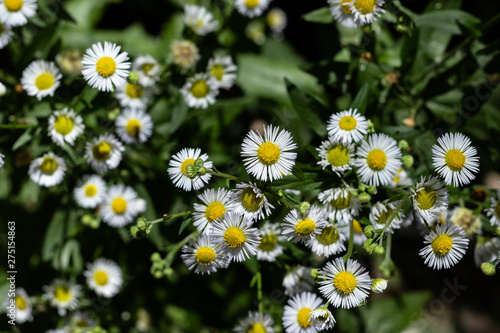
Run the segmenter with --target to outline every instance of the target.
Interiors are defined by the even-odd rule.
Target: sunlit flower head
[[[95,291],[99,295],[108,298],[115,296],[119,291],[123,283],[123,276],[121,268],[113,261],[105,258],[99,258],[91,264],[87,264],[87,270],[84,272],[89,288]]]
[[[21,80],[21,84],[29,96],[33,96],[40,100],[47,96],[53,96],[56,89],[60,86],[60,82],[62,75],[59,70],[53,62],[48,62],[41,60],[36,60],[29,65],[23,72]]]
[[[128,82],[116,90],[116,98],[118,99],[119,103],[122,108],[126,108],[140,110],[145,110],[150,100],[151,96],[151,90],[143,86],[138,82],[134,84]]]
[[[333,137],[334,140],[347,144],[353,142],[359,142],[367,132],[368,128],[368,123],[365,117],[359,114],[356,109],[351,109],[332,114],[328,122],[327,128],[329,136]]]
[[[234,206],[234,211],[245,216],[245,218],[255,220],[260,220],[271,214],[271,209],[275,209],[273,205],[269,203],[263,192],[253,183],[247,184],[237,184],[235,189],[232,191],[231,202]]]
[[[107,189],[105,181],[101,177],[97,175],[93,175],[89,176],[84,176],[83,178],[74,189],[74,195],[76,203],[80,206],[84,208],[96,208],[99,204],[103,202],[106,196]]]
[[[57,279],[49,286],[43,286],[44,293],[43,298],[49,302],[53,307],[57,308],[59,316],[63,316],[66,315],[67,311],[71,311],[77,309],[80,304],[80,298],[82,294],[81,290],[81,286],[75,284],[61,279]]]
[[[136,192],[131,187],[122,185],[114,185],[109,187],[106,197],[101,209],[102,221],[113,227],[121,227],[133,222],[135,218],[146,210],[146,203],[144,199],[139,198]]]
[[[271,0],[235,0],[235,6],[239,13],[245,16],[252,18],[261,15],[267,8]]]
[[[51,138],[53,142],[60,146],[64,145],[66,143],[72,146],[78,136],[82,134],[85,128],[82,117],[74,112],[73,109],[64,108],[64,109],[59,111],[55,111],[49,118],[49,124],[48,133]]]
[[[28,321],[33,321],[33,301],[28,295],[24,289],[17,287],[15,291],[15,296],[10,296],[6,298],[4,304],[4,308],[6,308],[9,315],[12,313],[11,302],[15,305],[15,320],[16,324],[22,324]]]
[[[354,0],[349,2],[349,6],[350,10],[354,16],[356,21],[362,24],[368,24],[373,22],[377,20],[380,15],[385,12],[382,8],[383,4],[384,4],[384,0]]]
[[[330,136],[327,140],[322,142],[320,147],[315,149],[319,152],[320,161],[316,162],[324,169],[329,167],[339,176],[346,171],[351,169],[354,164],[354,144],[344,144],[336,140],[331,137]]]
[[[233,329],[237,333],[274,333],[273,326],[274,322],[270,314],[264,313],[261,314],[257,312],[249,312],[247,317],[244,319],[239,321],[238,325]]]
[[[184,72],[193,67],[200,58],[199,51],[198,47],[190,41],[186,40],[172,40],[170,47],[170,52],[169,57],[172,62],[176,65],[180,67],[183,72]]]
[[[282,318],[286,333],[315,333],[319,331],[313,326],[312,321],[310,321],[312,312],[320,306],[323,302],[323,300],[314,294],[309,292],[304,292],[294,297],[288,301],[288,304],[284,308],[283,318]]]
[[[67,168],[66,163],[63,158],[57,156],[51,152],[45,154],[41,157],[35,159],[31,162],[28,173],[31,179],[38,184],[45,187],[49,187],[57,185],[61,183],[64,177]]]
[[[316,329],[320,331],[324,330],[331,329],[333,328],[336,322],[336,321],[333,315],[328,309],[324,307],[320,307],[311,312],[309,321],[311,322]]]
[[[149,55],[143,55],[138,57],[133,61],[131,70],[139,74],[139,84],[143,86],[148,88],[152,87],[156,84],[159,79],[161,71],[161,67],[156,59]]]
[[[0,0],[0,22],[6,25],[14,27],[25,25],[31,17],[35,16],[38,7],[37,0]]]
[[[229,56],[225,56],[215,55],[214,57],[210,58],[208,64],[207,68],[207,72],[210,76],[216,80],[218,84],[221,89],[229,89],[233,86],[236,79],[236,74],[238,67],[234,64],[233,59]]]
[[[350,8],[351,3],[355,0],[328,0],[330,12],[333,18],[345,27],[352,28],[360,26],[360,22],[356,20],[354,15]]]
[[[199,73],[188,79],[184,85],[180,90],[184,98],[185,103],[190,107],[195,108],[202,108],[204,109],[216,102],[216,98],[219,93],[219,85],[216,79],[212,77],[205,73]]]
[[[384,228],[393,215],[395,215],[390,225],[385,232],[392,233],[397,229],[400,229],[405,216],[402,210],[397,210],[400,201],[388,202],[388,200],[384,200],[386,201],[378,202],[372,206],[369,217],[370,221],[375,228],[376,229],[380,229]]]
[[[322,233],[322,229],[327,225],[326,217],[321,209],[316,206],[311,206],[311,208],[304,214],[299,213],[296,209],[291,210],[285,217],[281,225],[283,231],[283,235],[290,241],[290,240],[296,243],[307,243]]]
[[[212,222],[222,218],[225,213],[232,211],[233,206],[230,202],[230,192],[222,187],[218,189],[208,189],[198,196],[199,200],[201,200],[203,204],[194,203],[193,224],[197,228],[200,233],[210,234],[212,227]]]
[[[358,215],[361,208],[361,205],[356,197],[352,193],[352,189],[347,186],[331,189],[319,193],[318,198],[320,202],[324,205],[324,209],[329,220],[336,223],[345,224],[349,223],[353,217]]]
[[[188,165],[194,165],[195,161],[199,159],[203,160],[203,166],[211,171],[213,165],[212,161],[208,161],[208,154],[201,154],[201,149],[197,148],[196,149],[190,148],[184,148],[178,153],[172,156],[169,165],[168,174],[175,186],[183,189],[186,191],[197,190],[205,186],[211,178],[211,174],[208,173],[204,175],[192,179],[188,177],[187,172]]]
[[[96,138],[86,144],[86,151],[85,156],[87,161],[96,172],[103,173],[118,166],[121,161],[124,148],[122,144],[114,135],[107,133]]]
[[[401,169],[397,170],[396,169],[396,173],[393,178],[391,182],[391,186],[395,187],[402,186],[407,186],[412,184],[412,180],[408,175],[408,174],[405,170]]]
[[[328,257],[332,255],[337,254],[346,250],[345,245],[346,237],[340,230],[340,226],[336,226],[329,222],[322,230],[322,231],[313,238],[308,241],[307,246],[311,248],[312,252],[316,254],[316,255]]]
[[[184,5],[184,23],[190,28],[198,35],[205,35],[216,30],[218,26],[218,21],[214,19],[214,16],[205,8],[201,6],[193,5]]]
[[[116,117],[115,122],[116,130],[118,135],[123,142],[131,144],[140,143],[145,143],[152,134],[153,132],[153,123],[150,115],[142,110],[124,109],[121,114]]]
[[[258,246],[257,251],[257,259],[263,261],[274,262],[278,256],[283,253],[283,246],[279,243],[285,241],[285,237],[281,233],[278,223],[272,223],[266,222],[260,229],[260,233],[262,237]]]
[[[228,256],[222,253],[220,248],[214,244],[208,234],[204,234],[197,237],[196,241],[190,239],[190,245],[183,245],[181,257],[188,269],[193,270],[198,274],[206,274],[215,273],[219,269],[227,268],[227,262],[230,260]]]
[[[353,235],[354,244],[361,245],[363,245],[367,238],[364,232],[363,226],[362,226],[360,222],[353,218],[353,225],[354,237]],[[344,234],[345,238],[345,239],[349,239],[350,235],[350,224],[348,223],[339,226],[340,231]]]
[[[412,193],[411,197],[413,201],[414,210],[425,220],[430,223],[437,213],[448,208],[448,191],[438,179],[432,176],[426,177],[422,175],[420,182],[416,182],[415,188],[411,189]]]
[[[287,25],[287,16],[285,12],[281,9],[279,8],[272,8],[268,13],[266,18],[269,26],[274,34],[279,36],[283,34],[283,32]]]

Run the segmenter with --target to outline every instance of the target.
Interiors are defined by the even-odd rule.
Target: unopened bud
[[[362,192],[363,192],[367,189],[367,185],[362,183],[360,183],[358,187],[358,190]]]
[[[414,162],[414,160],[413,156],[409,155],[404,155],[402,158],[402,163],[404,168],[407,169],[413,166]]]
[[[499,225],[496,229],[496,234],[500,236],[500,227]]]
[[[362,203],[368,203],[371,199],[371,198],[370,194],[366,193],[361,193],[358,197],[359,202]]]
[[[368,128],[368,132],[367,130],[368,134],[376,133],[375,132],[375,130],[373,122],[370,120],[368,120],[367,122]]]
[[[194,165],[199,168],[200,166],[201,168],[204,164],[204,161],[200,158],[199,158],[195,160]]]
[[[398,143],[398,147],[403,150],[407,150],[409,146],[408,142],[405,140],[400,140]]]
[[[372,246],[377,244],[373,244],[373,240],[371,237],[364,242],[364,247],[366,251],[370,254],[372,254],[374,249]]]
[[[306,214],[308,210],[309,210],[311,205],[310,204],[309,202],[303,201],[305,202],[301,202],[301,204],[299,206],[299,211],[302,215]]]
[[[156,262],[160,260],[161,260],[161,256],[160,253],[156,252],[151,255],[151,260],[152,262]]]
[[[374,248],[374,253],[378,255],[383,255],[385,252],[385,250],[383,246],[377,244]]]
[[[358,197],[359,193],[359,191],[357,190],[353,190],[351,193],[352,196],[357,197]]]
[[[132,237],[138,239],[142,238],[142,233],[140,229],[136,226],[132,226],[130,230]]]
[[[139,77],[138,73],[134,72],[130,72],[128,79],[127,79],[130,84],[135,84],[139,81]]]
[[[495,275],[496,271],[495,265],[489,262],[485,262],[481,264],[481,269],[484,274],[488,276],[492,276]]]
[[[373,279],[372,282],[372,291],[376,293],[382,293],[387,287],[387,280],[379,278],[380,279]]]
[[[365,227],[364,230],[365,235],[370,239],[371,237],[372,239],[375,234],[375,228],[371,225],[369,225]]]
[[[145,231],[148,227],[147,221],[146,218],[142,217],[140,217],[137,222],[137,226],[140,230]]]
[[[201,176],[206,175],[208,170],[204,167],[200,167],[198,171],[199,175]]]
[[[188,164],[186,167],[186,176],[192,179],[196,178],[196,177],[198,170],[193,164]]]
[[[377,187],[373,185],[371,186],[369,186],[368,189],[368,193],[373,195],[377,194]]]
[[[319,273],[317,269],[311,269],[310,274],[311,278],[316,279],[318,277]]]

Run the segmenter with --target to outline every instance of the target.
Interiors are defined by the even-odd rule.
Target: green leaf
[[[183,232],[186,227],[192,222],[192,218],[187,218],[189,219],[184,220],[181,225],[179,231],[179,235]]]
[[[54,214],[45,234],[45,235],[42,247],[42,260],[46,262],[50,260],[54,257],[56,251],[62,245],[64,236],[64,227],[65,213],[61,210],[57,210]]]
[[[75,274],[77,274],[81,272],[83,268],[83,260],[82,256],[80,252],[80,244],[74,239],[70,239],[64,246],[61,251],[60,260],[60,266],[63,271],[70,271]],[[70,269],[70,259],[72,262],[72,269]]]
[[[357,109],[358,112],[363,115],[365,111],[367,105],[368,97],[368,84],[364,84],[360,90],[351,104],[351,108],[353,109]]]
[[[302,91],[296,86],[292,83],[286,79],[285,79],[287,86],[288,93],[294,109],[297,113],[303,120],[308,127],[315,131],[318,135],[322,136],[326,136],[326,123],[322,120],[318,114],[322,113],[324,114],[328,113],[325,107],[318,102],[318,101],[308,94]]]
[[[328,8],[329,7],[323,7],[303,15],[303,19],[309,22],[327,24],[333,23],[333,18]]]
[[[431,28],[452,34],[460,35],[464,33],[460,27],[460,24],[471,30],[477,30],[481,20],[474,16],[461,10],[449,9],[442,10],[438,10],[420,15],[414,18],[415,25],[419,28],[425,28],[423,27]]]
[[[12,147],[13,152],[14,151],[21,147],[32,139],[32,135],[31,134],[32,128],[29,128],[16,140]]]

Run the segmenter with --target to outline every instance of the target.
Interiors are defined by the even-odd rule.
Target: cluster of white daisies
[[[379,16],[384,12],[383,5],[385,0],[328,0],[330,12],[334,19],[344,26],[351,28],[358,27],[376,21]]]
[[[59,316],[69,316],[69,326],[62,329],[62,332],[68,332],[68,330],[75,321],[75,317],[83,321],[83,322],[75,323],[76,327],[84,327],[92,328],[96,324],[87,314],[74,310],[92,305],[83,300],[88,299],[98,302],[103,302],[90,297],[84,299],[84,288],[74,282],[62,279],[55,279],[51,284],[43,287],[44,292],[41,297],[29,296],[23,288],[17,288],[14,302],[16,309],[15,313],[16,319],[16,323],[21,324],[25,322],[34,320],[33,309],[40,304],[46,304],[56,309]],[[88,288],[94,292],[97,296],[105,299],[109,299],[115,296],[119,292],[123,285],[123,274],[122,270],[118,264],[111,260],[103,258],[99,258],[92,263],[88,263],[86,269],[83,274]],[[4,306],[10,306],[7,302]],[[87,325],[82,326],[84,321]],[[69,315],[68,312],[74,312]]]

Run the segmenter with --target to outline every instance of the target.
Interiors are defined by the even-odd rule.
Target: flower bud
[[[499,225],[496,229],[496,234],[500,236],[500,227]]]
[[[139,81],[139,77],[138,73],[134,72],[130,72],[129,76],[127,80],[129,81],[127,82],[131,84],[135,84]]]
[[[363,192],[367,189],[367,185],[362,183],[360,183],[358,187],[358,190],[362,192]]]
[[[307,212],[310,208],[310,203],[305,201],[303,203],[302,201],[300,205],[299,206],[299,212],[303,215],[307,213]]]
[[[153,276],[157,279],[161,278],[163,276],[163,272],[161,271],[155,271],[153,274]]]
[[[370,254],[374,253],[373,252],[373,245],[377,245],[372,242],[374,241],[371,237],[364,242],[364,247],[366,251]]]
[[[414,160],[413,156],[409,155],[404,155],[402,158],[402,163],[404,168],[407,169],[413,166],[414,162]]]
[[[130,230],[132,237],[136,239],[139,239],[143,237],[143,235],[140,229],[136,226],[132,226]]]
[[[198,171],[199,175],[201,176],[206,175],[208,170],[204,167],[200,167]]]
[[[398,147],[403,150],[407,150],[409,146],[408,142],[405,140],[400,140],[398,143]]]
[[[92,216],[90,214],[86,214],[82,216],[81,221],[84,225],[90,225],[92,221]]]
[[[383,255],[385,252],[385,250],[383,246],[377,244],[374,248],[374,253],[378,255]]]
[[[4,84],[0,82],[0,97],[5,95],[7,90]]]
[[[368,203],[371,199],[371,198],[370,194],[366,193],[361,193],[358,197],[359,202],[362,203]]]
[[[495,275],[496,271],[495,265],[489,262],[485,262],[481,264],[481,269],[484,274],[488,276],[490,276]]]
[[[186,167],[186,176],[192,179],[196,178],[198,170],[193,164],[188,164]]]
[[[371,186],[369,186],[368,189],[368,193],[374,195],[376,195],[378,191],[377,192],[377,187],[373,185]]]
[[[380,279],[373,279],[372,282],[372,286],[371,288],[374,293],[382,293],[387,287],[387,280],[379,278]]]
[[[369,225],[364,228],[364,232],[365,234],[369,239],[374,237],[375,233],[375,228],[371,225]]]
[[[316,279],[319,275],[319,273],[317,269],[311,269],[310,274],[311,278]]]
[[[367,132],[369,133],[367,134],[371,134],[375,133],[375,130],[373,122],[370,120],[367,121],[368,128]]]
[[[194,166],[198,167],[198,168],[203,166],[204,164],[204,163],[203,159],[199,158],[195,160],[194,165]]]
[[[156,262],[161,260],[161,256],[160,253],[156,252],[154,252],[151,256],[151,260],[152,262]]]
[[[147,229],[148,229],[147,219],[143,217],[140,217],[137,222],[137,226],[140,230],[145,231]]]
[[[354,190],[351,192],[352,196],[357,197],[359,196],[359,191],[358,190]]]

